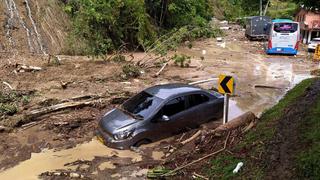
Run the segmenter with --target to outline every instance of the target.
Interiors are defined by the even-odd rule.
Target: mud
[[[225,48],[218,45],[215,39],[211,39],[195,42],[192,49],[182,47],[175,53],[182,53],[192,56],[191,68],[181,68],[170,64],[158,78],[152,76],[160,69],[156,68],[147,69],[141,77],[127,80],[121,79],[121,63],[106,62],[99,59],[94,60],[84,57],[59,56],[61,60],[61,65],[48,64],[44,56],[26,55],[9,59],[4,57],[0,59],[3,63],[0,68],[0,80],[8,82],[16,89],[30,91],[34,91],[36,95],[31,100],[30,104],[19,113],[78,96],[87,95],[107,95],[115,96],[119,93],[126,92],[133,94],[147,87],[157,84],[172,82],[188,82],[218,77],[219,74],[230,74],[236,78],[236,93],[232,98],[229,114],[231,120],[247,111],[252,111],[258,115],[262,112],[276,103],[290,88],[303,79],[310,77],[310,71],[319,68],[319,64],[307,60],[302,56],[292,57],[278,56],[265,56],[261,51],[262,43],[250,42],[229,34],[225,39]],[[2,153],[0,157],[0,179],[15,179],[38,178],[39,174],[44,179],[65,178],[72,173],[77,173],[92,179],[118,179],[126,177],[130,179],[138,179],[145,176],[146,170],[162,163],[172,154],[170,146],[191,136],[194,131],[169,139],[139,148],[137,151],[122,151],[112,150],[103,146],[94,139],[94,132],[101,117],[108,111],[124,100],[115,98],[112,102],[98,106],[73,109],[69,109],[37,118],[37,124],[29,128],[18,128],[9,133],[1,133],[0,140],[1,144],[0,149]],[[14,62],[43,67],[42,71],[34,72],[16,73]],[[217,87],[217,82],[209,82],[200,86],[209,89]],[[274,86],[278,89],[254,88],[256,84]],[[205,126],[212,129],[221,124],[220,120]],[[207,150],[212,152],[215,148],[215,139],[211,139],[212,145]],[[135,61],[142,57],[144,53],[134,53]],[[185,149],[192,159],[190,152],[195,146]],[[207,53],[201,61],[202,50],[206,50]],[[66,88],[61,87],[61,82],[69,83]],[[17,172],[25,172],[25,176],[21,177]],[[0,88],[7,88],[1,84]],[[61,173],[66,173],[62,177]]]

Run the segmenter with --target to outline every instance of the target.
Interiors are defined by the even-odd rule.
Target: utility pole
[[[263,14],[263,9],[262,0],[260,0],[260,16],[264,15]]]

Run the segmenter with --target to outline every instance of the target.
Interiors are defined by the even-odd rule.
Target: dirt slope
[[[62,50],[67,32],[69,21],[67,15],[64,13],[58,0],[43,1],[43,0],[4,0],[0,2],[0,11],[3,12],[0,16],[0,52],[13,52],[11,51],[22,53],[39,53],[43,54],[46,53],[57,54]]]
[[[314,85],[307,89],[305,95],[301,97],[291,106],[286,109],[286,114],[279,122],[277,126],[276,134],[272,141],[268,145],[266,162],[269,166],[267,169],[266,177],[273,179],[277,178],[280,179],[291,179],[296,177],[295,170],[295,164],[296,154],[303,149],[307,149],[306,144],[302,143],[300,137],[300,127],[304,122],[308,114],[311,107],[315,104],[318,97],[320,93],[320,79],[314,83]]]

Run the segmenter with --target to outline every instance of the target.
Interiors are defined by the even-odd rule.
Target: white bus
[[[300,40],[300,27],[298,22],[295,22],[291,20],[283,19],[275,19],[270,26],[269,30],[268,45],[266,52],[268,54],[282,54],[295,55],[298,53],[298,49]]]

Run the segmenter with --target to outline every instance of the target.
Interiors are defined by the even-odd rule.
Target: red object
[[[295,46],[295,50],[298,50],[300,41],[300,39],[299,34],[297,38],[298,40]]]
[[[268,42],[268,49],[271,49],[272,48],[272,44],[271,37]]]

